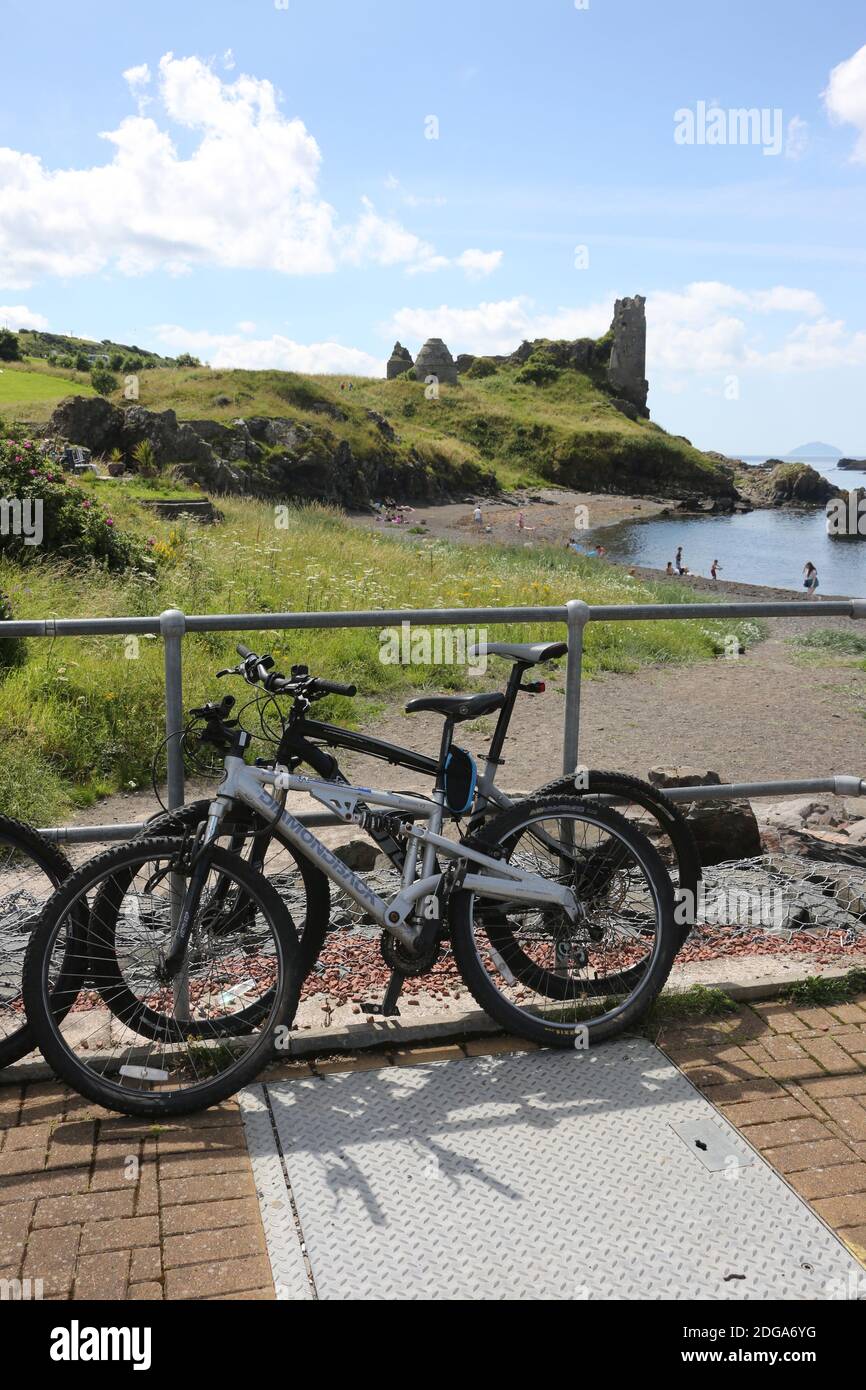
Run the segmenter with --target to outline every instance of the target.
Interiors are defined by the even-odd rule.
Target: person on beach
[[[676,570],[680,576],[687,572],[682,562],[683,560],[683,547],[679,546],[677,549],[674,562]]]
[[[722,568],[718,560],[714,558],[710,570],[710,574],[714,583],[718,583],[718,574]]]
[[[597,544],[594,549],[594,553],[596,558],[601,559],[605,558],[607,552],[605,548],[601,544]]]
[[[675,577],[675,573],[672,562],[668,561],[666,566],[665,573],[666,577]]]
[[[804,568],[804,587],[807,591],[807,597],[812,600],[815,596],[819,583],[817,570],[812,562],[808,562]]]
[[[473,513],[473,521],[476,528],[481,529],[483,522],[483,517],[480,505],[476,504]]]
[[[519,511],[517,518],[517,527],[518,531],[523,532],[525,525],[525,516],[523,511]]]

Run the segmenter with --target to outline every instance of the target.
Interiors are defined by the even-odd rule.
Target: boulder
[[[420,381],[424,381],[430,376],[435,376],[440,384],[456,385],[458,381],[456,364],[443,340],[439,338],[430,338],[422,347],[415,364],[416,375]]]
[[[848,825],[846,828],[848,840],[850,844],[866,846],[866,819],[862,819]]]
[[[71,443],[81,445],[96,453],[103,453],[120,446],[124,415],[122,410],[102,397],[70,396],[61,401],[53,412],[50,421],[50,431]]]
[[[390,442],[396,442],[398,439],[396,432],[385,416],[372,409],[366,409],[366,415],[369,420],[376,425],[381,434]]]
[[[706,867],[732,860],[756,857],[762,853],[761,835],[756,817],[749,801],[704,800],[686,804],[686,818],[693,833],[700,853],[702,865]],[[652,784],[662,788],[707,786],[720,785],[722,780],[718,772],[695,767],[657,767],[650,770],[649,779]]]
[[[476,359],[475,355],[466,353],[458,355],[455,361],[455,364],[458,374],[463,374],[472,366]]]
[[[357,871],[373,870],[382,854],[374,844],[363,840],[353,840],[347,844],[337,847],[334,851],[334,856],[350,868]]]
[[[176,464],[172,470],[172,476],[178,481],[198,484],[204,491],[225,495],[242,495],[251,491],[248,475],[210,452],[210,458]]]
[[[398,340],[394,346],[386,367],[386,373],[387,379],[395,379],[413,368],[414,364],[411,354]]]

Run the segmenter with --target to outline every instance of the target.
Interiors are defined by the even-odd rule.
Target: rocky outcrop
[[[795,506],[802,507],[824,506],[831,499],[843,496],[843,492],[808,464],[770,461],[771,466],[750,467],[742,466],[735,469],[734,478],[738,492],[754,506],[763,507]]]
[[[840,469],[845,470],[866,471],[866,459],[840,458],[836,466]]]
[[[421,381],[425,381],[429,376],[434,376],[440,384],[456,385],[458,381],[457,367],[449,350],[441,338],[429,338],[421,349],[415,364],[416,377]]]
[[[472,463],[455,464],[451,458],[429,449],[423,459],[416,451],[399,447],[401,440],[386,417],[372,410],[366,414],[378,431],[380,446],[362,458],[356,457],[348,440],[337,438],[326,423],[312,425],[285,417],[248,417],[227,423],[210,420],[178,421],[174,411],[152,412],[137,404],[124,411],[99,398],[76,398],[62,403],[51,418],[50,433],[101,453],[119,448],[129,460],[137,443],[149,441],[159,467],[170,467],[176,480],[198,485],[207,493],[319,501],[356,509],[368,508],[373,498],[428,502],[466,494],[497,492],[496,476]]]
[[[638,295],[616,300],[612,328],[613,339],[608,368],[608,381],[615,395],[633,405],[642,417],[649,417],[649,412],[646,406],[649,384],[646,378],[646,331],[645,298]]]
[[[413,368],[414,364],[411,354],[398,340],[394,346],[386,367],[386,375],[389,380],[397,378]]]

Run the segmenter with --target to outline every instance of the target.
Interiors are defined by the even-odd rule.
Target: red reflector
[[[539,693],[545,693],[546,689],[546,682],[539,682],[537,688]]]

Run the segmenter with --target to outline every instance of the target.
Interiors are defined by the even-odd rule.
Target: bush
[[[124,360],[122,370],[126,373],[134,373],[142,371],[144,368],[143,358],[136,356],[129,356]]]
[[[523,384],[531,384],[539,387],[547,385],[558,379],[560,371],[541,355],[537,353],[528,358],[522,370],[517,373],[516,380]]]
[[[0,331],[0,360],[7,361],[15,361],[20,360],[20,349],[18,336],[12,331],[3,327]]]
[[[109,366],[112,372],[119,372],[123,369],[124,361],[123,355],[119,352],[116,351],[111,354],[109,361]]]
[[[117,389],[118,385],[117,378],[109,371],[104,368],[94,367],[91,371],[91,384],[99,396],[107,396]]]
[[[132,449],[132,457],[137,465],[140,475],[145,478],[154,478],[159,471],[155,450],[150,440],[143,439]]]
[[[74,562],[95,561],[112,570],[124,570],[133,566],[149,571],[153,566],[139,542],[119,529],[96,501],[86,496],[74,482],[67,482],[62,472],[43,458],[21,428],[4,427],[0,439],[0,498],[5,499],[4,523],[0,529],[0,552],[21,561],[30,561],[48,555]]]
[[[80,352],[75,356],[74,363],[76,370],[83,372],[89,372],[91,365],[90,360],[84,352]]]
[[[5,670],[23,663],[26,658],[26,647],[23,639],[12,637],[2,637],[0,641],[0,670]],[[15,618],[9,601],[5,595],[0,594],[0,620],[6,621]]]
[[[489,357],[478,357],[472,364],[464,374],[468,378],[480,379],[495,375],[498,369],[497,364]]]

